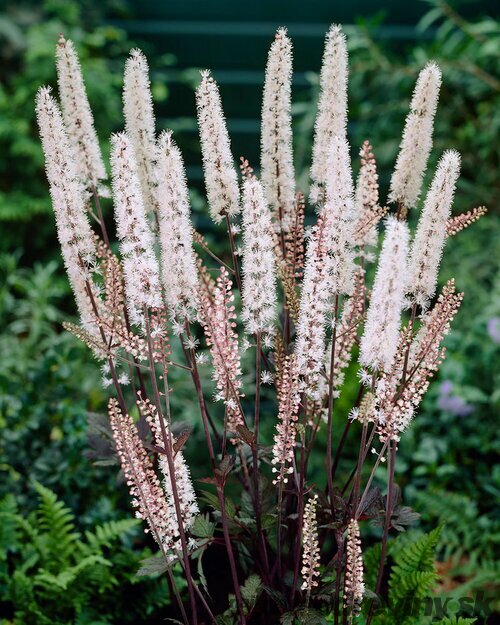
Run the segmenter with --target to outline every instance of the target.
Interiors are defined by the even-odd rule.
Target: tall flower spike
[[[450,325],[462,302],[463,294],[456,292],[454,281],[450,280],[444,287],[433,308],[422,317],[422,326],[414,338],[411,324],[401,330],[399,343],[393,365],[389,371],[381,375],[376,386],[377,409],[376,414],[377,432],[382,442],[389,439],[398,440],[400,435],[409,425],[429,386],[431,380],[445,356],[445,349],[441,343],[450,330]],[[401,384],[404,369],[406,372],[405,385]]]
[[[177,452],[173,451],[174,477],[182,518],[182,526],[184,532],[188,531],[193,524],[196,516],[199,512],[198,506],[189,470],[181,449]],[[180,551],[181,546],[178,541],[180,535],[169,465],[166,454],[162,453],[159,457],[159,467],[163,477],[163,485],[166,495],[166,505],[168,509],[171,526],[171,533]],[[146,419],[151,429],[155,444],[163,449],[165,445],[163,437],[160,420],[157,409],[148,399],[144,399],[139,395],[137,406]],[[165,431],[170,439],[172,450],[176,440],[169,431],[168,424],[164,418]]]
[[[50,88],[41,87],[36,95],[36,112],[45,160],[46,172],[50,187],[50,191],[64,263],[75,298],[82,323],[86,330],[94,334],[98,332],[93,307],[87,291],[87,285],[94,289],[91,276],[96,260],[96,249],[94,235],[90,226],[85,203],[84,190],[78,174],[73,151],[70,145],[59,107],[52,95]]]
[[[394,172],[391,179],[389,202],[398,202],[407,209],[414,207],[420,195],[423,178],[432,146],[433,126],[434,118],[437,106],[441,81],[441,71],[435,63],[429,62],[420,73],[413,94],[410,106],[410,111],[407,117]]]
[[[319,399],[321,395],[321,375],[325,361],[326,317],[330,302],[328,285],[329,279],[326,257],[327,246],[326,241],[328,228],[324,216],[320,216],[316,225],[313,229],[307,246],[306,258],[297,326],[297,337],[295,347],[298,368],[301,375],[307,379],[308,386],[314,399]]]
[[[238,182],[231,152],[229,137],[222,108],[218,86],[208,71],[203,71],[201,82],[196,91],[197,110],[206,189],[211,216],[215,223],[220,223],[226,214],[231,217],[240,211]]]
[[[342,138],[346,138],[347,114],[347,97],[348,57],[346,39],[339,25],[332,25],[326,37],[322,66],[320,76],[320,93],[316,118],[311,171],[311,178],[316,184],[321,185],[325,184],[327,176],[327,160],[332,138],[336,136]]]
[[[172,521],[159,480],[155,473],[150,459],[140,439],[133,419],[127,414],[123,415],[116,399],[111,398],[108,403],[108,408],[111,428],[121,466],[132,498],[132,504],[136,511],[137,518],[144,520],[156,541],[163,550],[168,551],[173,545]]]
[[[355,196],[355,206],[356,220],[354,228],[355,243],[359,246],[361,254],[365,255],[365,250],[366,246],[375,246],[377,241],[377,226],[381,216],[381,211],[378,205],[379,195],[379,190],[377,168],[375,158],[373,154],[373,149],[369,142],[365,141],[362,146],[360,153],[361,165],[357,181]]]
[[[345,138],[335,136],[332,140],[328,153],[326,187],[326,198],[324,209],[328,224],[327,243],[328,254],[327,259],[329,275],[329,295],[340,294],[351,294],[354,284],[354,258],[353,239],[354,209],[354,193],[349,153],[349,144]]]
[[[456,184],[460,170],[460,155],[455,150],[449,150],[444,153],[439,163],[433,180],[426,198],[410,253],[408,289],[416,303],[426,308],[430,299],[435,295],[440,262],[447,234],[447,223],[450,216]]]
[[[157,168],[160,231],[159,235],[161,247],[162,277],[167,303],[172,316],[182,321],[184,318],[193,319],[197,306],[198,280],[194,250],[188,190],[182,156],[179,149],[173,140],[171,131],[161,133],[158,141]]]
[[[217,398],[225,402],[227,413],[227,428],[230,433],[236,434],[238,426],[243,424],[238,402],[240,394],[241,382],[241,370],[238,337],[234,329],[236,325],[235,318],[234,296],[231,291],[232,283],[229,279],[225,268],[221,268],[217,283],[211,295],[204,288],[200,300],[200,315],[207,343],[210,348],[213,365],[213,374],[217,387]]]
[[[154,239],[146,217],[134,153],[131,142],[125,133],[117,133],[111,137],[111,156],[113,192],[117,234],[120,241],[120,250],[122,255],[127,305],[131,322],[144,327],[144,308],[161,308],[162,302],[158,263],[154,251]]]
[[[254,177],[246,178],[243,184],[243,256],[242,265],[243,283],[242,287],[243,317],[248,334],[260,333],[269,329],[276,316],[276,269],[271,218],[265,199],[261,183]]]
[[[351,519],[348,526],[347,533],[346,558],[345,583],[344,600],[344,606],[349,609],[355,614],[359,613],[360,607],[363,597],[365,588],[364,585],[364,573],[359,526],[357,520]]]
[[[137,172],[147,212],[157,215],[158,208],[157,201],[157,183],[154,166],[156,157],[155,122],[147,59],[141,50],[133,49],[125,65],[123,93],[123,100],[125,123],[125,130],[133,145],[137,167]]]
[[[409,240],[408,224],[390,215],[386,220],[386,231],[373,286],[372,294],[360,347],[360,363],[364,366],[369,366],[375,369],[388,370],[391,365],[398,345],[401,314],[404,303],[407,281],[407,260]]]
[[[278,422],[274,439],[272,463],[273,467],[272,471],[276,474],[272,484],[287,484],[289,474],[293,473],[293,459],[296,440],[296,426],[300,401],[300,390],[295,355],[288,355],[284,360],[278,387]]]
[[[318,582],[320,561],[320,554],[316,514],[316,508],[318,499],[317,494],[306,503],[303,516],[303,537],[302,535],[303,549],[302,568],[301,572],[303,580],[301,589],[307,591],[308,599],[311,592],[314,587],[318,586]]]
[[[59,91],[63,116],[69,139],[74,149],[78,174],[79,178],[87,188],[92,186],[97,187],[99,181],[107,177],[94,124],[93,116],[89,103],[78,57],[73,42],[64,38],[62,33],[59,37],[56,53],[57,74]]]
[[[280,28],[277,32],[273,43],[270,48],[266,70],[263,97],[261,137],[261,178],[266,194],[267,199],[272,209],[279,228],[282,232],[288,232],[292,225],[295,202],[295,181],[293,161],[291,104],[292,60],[292,44],[284,28]]]

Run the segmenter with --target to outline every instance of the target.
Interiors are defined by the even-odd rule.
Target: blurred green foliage
[[[17,625],[65,625],[72,622],[79,625],[136,624],[138,616],[144,624],[169,603],[165,579],[145,580],[135,575],[141,560],[151,555],[148,549],[131,549],[131,537],[137,537],[139,522],[132,518],[107,522],[86,531],[84,535],[76,529],[74,514],[59,501],[53,492],[39,484],[34,484],[39,501],[37,509],[27,516],[21,511],[13,494],[5,496],[0,502],[0,598],[2,602],[0,621],[3,625],[13,622]],[[125,599],[131,592],[136,596],[133,603]]]
[[[34,108],[34,99],[37,89],[44,84],[56,86],[54,55],[58,34],[62,33],[75,42],[84,71],[89,99],[92,104],[96,125],[103,140],[103,149],[107,151],[107,137],[122,125],[121,101],[121,88],[124,62],[133,44],[122,29],[103,24],[103,19],[112,7],[115,13],[119,3],[108,0],[101,3],[72,0],[43,0],[42,2],[8,3],[5,12],[0,15],[0,57],[2,61],[2,80],[0,84],[0,152],[6,157],[0,158],[0,220],[8,234],[0,241],[0,251],[24,246],[28,261],[50,255],[55,247],[54,230],[46,181],[43,170],[43,157],[37,133]],[[153,92],[157,101],[166,99],[168,92],[163,84],[153,83]],[[173,58],[160,59],[162,64],[171,64]],[[37,237],[31,236],[36,227]]]

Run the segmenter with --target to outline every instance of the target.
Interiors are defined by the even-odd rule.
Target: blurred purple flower
[[[487,330],[490,337],[495,343],[500,344],[500,317],[493,317],[488,320],[487,326]]]
[[[440,394],[443,395],[450,395],[452,391],[453,385],[451,381],[450,380],[446,380],[441,383],[440,388]]]
[[[467,402],[457,395],[452,394],[453,385],[450,380],[446,380],[441,383],[440,390],[440,394],[438,400],[438,407],[442,410],[450,413],[456,416],[460,416],[462,417],[467,416],[473,412],[475,408],[472,404],[468,404]]]

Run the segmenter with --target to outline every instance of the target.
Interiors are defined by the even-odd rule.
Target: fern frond
[[[441,531],[441,525],[427,534],[425,534],[415,541],[410,542],[394,556],[396,565],[393,568],[393,574],[400,575],[420,571],[424,572],[434,570],[435,552],[436,547]]]
[[[18,543],[18,525],[17,504],[13,495],[9,494],[0,501],[0,561],[4,561],[7,556],[7,552],[15,548]]]
[[[413,541],[406,541],[403,547],[399,550],[393,550],[394,564],[391,570],[389,581],[389,606],[395,623],[413,622],[418,615],[421,609],[423,601],[429,594],[437,578],[435,566],[435,551],[441,530],[440,526],[429,533],[421,536]]]
[[[85,536],[89,547],[94,551],[103,547],[112,547],[115,542],[125,534],[129,533],[140,525],[140,520],[133,518],[129,519],[113,520],[104,523],[96,527],[94,532],[86,531]]]
[[[70,509],[61,502],[53,492],[39,483],[35,483],[35,488],[39,496],[39,504],[37,512],[38,523],[46,548],[43,555],[46,560],[44,564],[48,570],[55,569],[60,570],[61,564],[67,563],[70,557],[79,546],[80,534],[75,531],[74,516]]]
[[[42,587],[52,592],[63,591],[67,590],[70,585],[75,582],[80,575],[87,569],[99,565],[111,567],[111,563],[100,556],[93,555],[82,559],[76,565],[67,568],[56,575],[42,569],[34,578],[34,585]]]
[[[402,602],[409,599],[414,600],[422,600],[428,595],[431,588],[437,577],[436,573],[432,571],[414,571],[397,578],[397,582],[392,584],[390,590],[390,596],[391,602]]]

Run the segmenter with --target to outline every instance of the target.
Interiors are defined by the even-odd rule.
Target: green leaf
[[[195,520],[190,530],[191,534],[197,537],[202,538],[211,538],[214,533],[216,525],[212,522],[210,520],[209,514],[205,514],[203,515],[198,515]]]
[[[157,554],[152,556],[141,561],[141,565],[139,569],[135,575],[140,576],[157,575],[162,574],[168,570],[169,566],[166,561],[162,554]]]
[[[248,611],[250,611],[253,609],[258,598],[263,589],[261,578],[257,575],[251,575],[245,582],[245,583],[241,588],[241,594],[244,601],[247,607]]]

